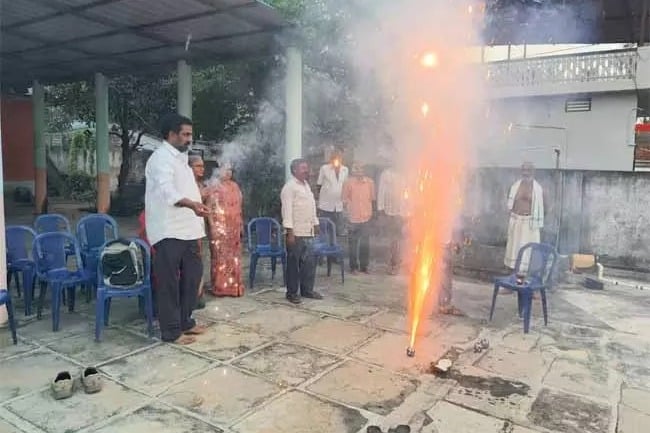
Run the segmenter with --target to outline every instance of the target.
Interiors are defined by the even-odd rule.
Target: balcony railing
[[[487,65],[487,80],[493,87],[532,87],[553,84],[569,84],[581,82],[601,82],[636,78],[638,56],[635,49],[604,52],[578,54],[494,62]]]

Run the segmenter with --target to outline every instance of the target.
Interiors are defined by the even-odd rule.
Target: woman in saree
[[[208,224],[211,258],[211,269],[212,291],[213,295],[222,297],[227,296],[237,297],[243,295],[244,289],[241,272],[241,239],[243,227],[242,206],[242,194],[240,188],[232,178],[232,166],[225,165],[219,169],[219,179],[209,187],[209,192],[206,199],[206,203],[210,210]]]

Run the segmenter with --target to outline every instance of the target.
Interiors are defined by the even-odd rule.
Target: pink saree
[[[243,224],[242,215],[242,194],[237,184],[233,180],[220,181],[217,187],[209,193],[206,203],[210,210],[208,218],[210,248],[211,256],[211,271],[212,293],[216,296],[230,296],[235,297],[242,296],[244,292],[241,271],[241,237]]]

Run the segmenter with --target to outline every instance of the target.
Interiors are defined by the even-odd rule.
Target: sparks
[[[424,103],[423,103],[421,107],[421,111],[424,117],[428,117],[427,116],[429,112],[429,106],[426,102]]]
[[[420,60],[421,65],[426,68],[435,68],[438,64],[438,58],[436,54],[431,52],[430,52],[423,54]]]

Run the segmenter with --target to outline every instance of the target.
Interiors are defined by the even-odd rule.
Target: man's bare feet
[[[196,338],[192,336],[188,335],[181,335],[178,339],[174,341],[174,344],[183,345],[188,345],[194,343],[196,340]]]
[[[199,335],[203,334],[207,331],[207,327],[202,325],[195,325],[194,327],[188,330],[184,331],[185,336],[186,335]]]
[[[452,305],[447,305],[449,306],[440,306],[439,308],[439,312],[440,314],[457,316],[466,316],[463,312]]]

